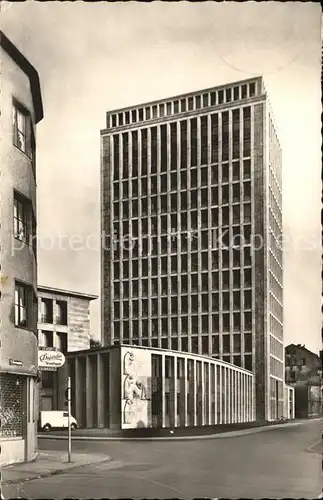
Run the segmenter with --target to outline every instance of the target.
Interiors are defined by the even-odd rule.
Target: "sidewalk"
[[[276,423],[273,425],[269,425],[233,430],[224,430],[214,433],[215,428],[212,433],[184,435],[181,435],[179,429],[179,435],[176,434],[177,429],[171,430],[167,430],[167,436],[165,431],[163,436],[150,436],[132,437],[134,436],[125,437],[115,432],[108,429],[80,429],[73,431],[72,438],[73,441],[153,441],[175,441],[190,440],[213,439],[221,439],[242,436],[260,432],[273,430],[279,428],[294,427],[292,426],[302,425],[304,422],[300,420],[294,420],[294,421],[282,423]],[[67,432],[61,431],[50,433],[44,433],[38,434],[38,439],[44,439],[67,440]]]
[[[45,452],[41,451],[33,462],[15,464],[2,468],[1,473],[1,485],[15,484],[51,476],[64,473],[69,470],[89,465],[100,463],[112,460],[109,456],[101,454],[95,454],[72,453],[72,462],[69,464],[67,454],[60,451],[55,451]]]

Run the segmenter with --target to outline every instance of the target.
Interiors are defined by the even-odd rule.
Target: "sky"
[[[321,106],[320,83],[321,59],[321,6],[312,2],[178,3],[157,2],[148,3],[130,2],[122,3],[42,2],[29,1],[21,3],[2,3],[1,28],[38,70],[40,75],[45,118],[37,127],[37,141],[39,284],[99,295],[100,289],[100,130],[105,128],[106,111],[222,84],[258,75],[264,76],[283,152],[283,218],[285,239],[284,260],[284,328],[285,344],[299,343],[316,352],[321,348],[321,227],[320,220],[321,198]],[[100,337],[100,302],[92,302],[91,332],[94,338]]]

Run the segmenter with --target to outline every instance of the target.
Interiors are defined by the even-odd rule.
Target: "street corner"
[[[322,439],[318,440],[307,448],[306,451],[310,452],[311,453],[317,454],[323,457],[323,439],[321,438]]]
[[[37,459],[32,462],[27,462],[14,464],[2,469],[2,485],[22,483],[29,481],[67,473],[71,470],[88,466],[92,466],[111,461],[111,457],[104,454],[95,454],[73,453],[69,460],[68,454],[61,451],[50,450],[48,451],[40,451],[37,455]]]

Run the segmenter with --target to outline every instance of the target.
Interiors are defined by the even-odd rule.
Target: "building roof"
[[[120,343],[120,344],[109,345],[105,345],[74,351],[69,351],[66,355],[66,357],[71,358],[74,356],[82,356],[91,355],[95,353],[104,353],[112,350],[116,350],[122,348],[144,350],[152,352],[153,354],[160,353],[175,355],[179,357],[183,357],[187,356],[190,358],[195,358],[201,360],[212,361],[224,366],[235,368],[239,371],[247,373],[253,375],[251,371],[241,367],[222,360],[205,355],[200,354],[161,348],[154,347],[133,345]]]
[[[63,295],[71,297],[81,298],[89,300],[93,300],[98,298],[98,296],[96,295],[82,293],[69,290],[65,289],[53,288],[54,287],[42,286],[41,285],[37,287],[38,292],[44,292],[59,295]]]
[[[310,354],[311,355],[317,357],[319,357],[318,354],[311,351],[304,346],[306,345],[296,344],[290,344],[284,348],[287,353],[290,349],[297,349]]]
[[[17,48],[6,36],[1,30],[0,33],[0,45],[3,49],[20,68],[29,78],[32,97],[35,115],[36,124],[43,119],[43,107],[41,93],[40,82],[38,73],[34,67]]]
[[[157,105],[161,103],[165,103],[167,101],[177,100],[183,98],[193,97],[200,94],[224,89],[261,80],[263,82],[263,75],[258,75],[245,79],[231,82],[233,81],[211,87],[204,88],[191,91],[166,97],[151,101],[143,102],[137,104],[115,109],[109,110],[107,111],[107,115],[118,113],[120,112],[134,110],[138,108],[142,108],[148,106]],[[231,104],[235,103],[232,100],[230,103]],[[143,124],[145,121],[139,123]],[[165,115],[163,118],[167,118]]]

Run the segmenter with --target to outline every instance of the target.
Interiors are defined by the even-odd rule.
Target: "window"
[[[226,353],[230,353],[230,335],[224,335],[222,336],[223,346],[223,352]]]
[[[32,213],[32,208],[31,201],[18,193],[14,191],[14,237],[20,240],[29,244],[29,240],[31,236],[35,233],[36,226],[33,220]],[[33,227],[34,228],[30,227],[32,222]]]
[[[42,331],[42,347],[53,347],[53,332],[51,331]]]
[[[250,83],[249,86],[249,96],[251,97],[255,96],[256,91],[255,90],[255,83]]]
[[[67,353],[67,335],[64,331],[64,333],[57,333],[59,350],[61,352],[64,354]]]
[[[58,300],[57,303],[57,309],[56,324],[63,325],[67,325],[67,302]]]
[[[15,326],[20,327],[28,328],[28,327],[32,328],[34,326],[32,320],[33,316],[32,311],[32,286],[16,282],[15,287]]]
[[[43,389],[53,389],[54,387],[54,373],[56,372],[48,371],[42,371],[41,374],[41,380],[42,384],[41,384]]]
[[[13,103],[13,141],[14,145],[29,156],[32,157],[34,148],[34,143],[32,131],[32,125],[30,116],[27,110],[17,103]]]
[[[52,299],[41,298],[41,322],[44,323],[53,323],[53,303]]]
[[[25,421],[24,414],[24,394],[23,390],[24,384],[24,378],[13,374],[1,373],[1,397],[0,416],[1,422],[0,433],[0,437],[10,438],[12,437],[23,436],[24,422]]]

